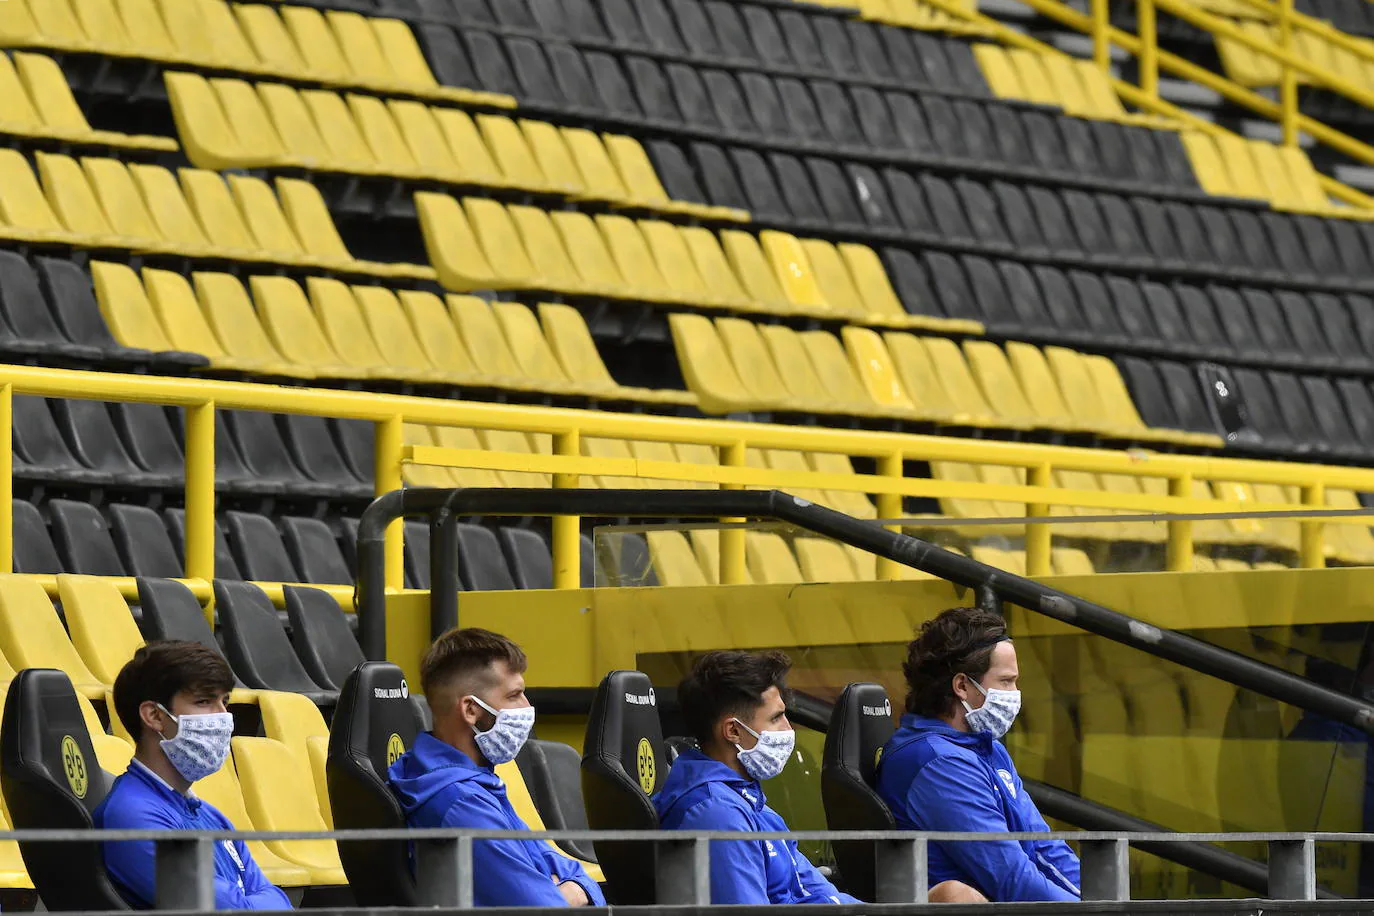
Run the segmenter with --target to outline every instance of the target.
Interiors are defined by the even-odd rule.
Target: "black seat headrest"
[[[0,730],[0,785],[15,829],[60,829],[93,830],[92,814],[107,794],[114,777],[100,768],[76,694],[67,674],[54,669],[28,669],[20,671],[9,687]],[[48,910],[90,910],[129,909],[106,874],[99,841],[72,843],[19,843],[22,858],[37,891]]]
[[[855,683],[845,687],[833,708],[824,746],[821,776],[822,799],[829,828],[833,830],[889,830],[897,828],[891,812],[873,788],[879,753],[893,731],[891,703],[885,689],[875,683]],[[860,899],[875,900],[875,851],[872,843],[839,841],[833,844],[836,860],[847,890]]]
[[[582,788],[590,829],[657,829],[658,819],[650,798],[667,777],[667,764],[655,692],[648,677],[640,671],[620,670],[608,673],[598,688],[589,716],[582,763]],[[610,886],[609,895],[615,904],[654,904],[654,851],[651,843],[595,843],[596,855]]]
[[[346,678],[332,722],[326,762],[326,775],[335,829],[403,828],[406,816],[387,783],[387,768],[412,745],[423,728],[422,719],[409,694],[409,686],[400,668],[388,662],[363,662]],[[416,887],[410,866],[408,845],[404,840],[339,843],[339,856],[359,906],[417,906]]]

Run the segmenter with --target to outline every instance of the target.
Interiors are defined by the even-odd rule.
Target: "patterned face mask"
[[[193,783],[216,773],[228,758],[234,723],[232,714],[227,712],[207,714],[174,716],[162,704],[157,704],[159,709],[176,723],[179,728],[174,738],[160,740],[160,746],[169,761],[183,778]]]
[[[528,738],[535,720],[535,710],[533,706],[519,707],[496,710],[476,696],[470,696],[479,706],[496,717],[495,721],[489,729],[482,731],[474,727],[475,739],[480,751],[493,766],[514,760]]]
[[[1017,690],[985,689],[974,679],[965,675],[969,680],[985,697],[985,703],[980,707],[973,710],[966,701],[961,700],[966,712],[966,720],[970,729],[975,732],[986,732],[999,739],[1005,735],[1018,715],[1021,704],[1021,692]]]
[[[759,781],[763,781],[777,776],[782,772],[794,749],[795,743],[795,732],[791,729],[756,732],[738,719],[733,720],[758,740],[753,748],[745,749],[736,743],[740,763],[751,777]]]

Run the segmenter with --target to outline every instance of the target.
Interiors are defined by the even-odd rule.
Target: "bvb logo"
[[[387,762],[388,766],[394,763],[405,751],[405,745],[399,734],[393,733],[389,738],[387,744]]]
[[[656,772],[656,764],[652,747],[647,738],[640,738],[637,749],[637,773],[641,787],[646,794],[651,794],[655,784]]]
[[[879,746],[875,753],[874,763],[875,767],[880,763],[884,750],[884,746]]]
[[[89,787],[88,775],[83,755],[76,741],[71,735],[63,737],[61,744],[61,753],[65,774],[70,787],[77,798],[84,799]]]

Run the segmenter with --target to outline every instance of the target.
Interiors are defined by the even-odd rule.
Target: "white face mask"
[[[961,699],[966,713],[966,721],[971,731],[989,733],[995,738],[1002,738],[1008,731],[1018,714],[1021,704],[1021,694],[1019,690],[986,689],[974,679],[965,675],[968,679],[985,697],[984,705],[976,709],[971,708],[967,702]]]
[[[468,696],[478,705],[496,717],[492,726],[484,732],[474,727],[475,739],[480,751],[493,766],[509,762],[515,758],[528,738],[535,720],[535,710],[533,706],[518,707],[496,710],[476,696]]]
[[[160,703],[156,706],[177,724],[178,732],[173,738],[160,740],[160,746],[170,763],[184,779],[193,783],[209,776],[220,770],[229,755],[234,724],[232,714],[227,712],[206,714],[175,716]]]
[[[763,781],[776,777],[782,772],[795,747],[795,731],[790,729],[756,732],[736,718],[734,722],[758,740],[756,745],[749,749],[742,748],[739,744],[735,744],[741,764],[749,775],[756,780]]]

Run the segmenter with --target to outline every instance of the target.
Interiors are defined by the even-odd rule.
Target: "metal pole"
[[[559,589],[581,588],[580,527],[580,517],[570,515],[557,515],[552,518],[552,542],[553,586]],[[572,430],[554,435],[553,444],[554,455],[564,457],[576,457],[580,455],[580,431]],[[579,475],[561,473],[553,475],[553,487],[561,489],[575,489],[579,487]]]
[[[215,873],[213,856],[216,840],[200,839],[155,840],[155,908],[159,910],[210,911],[215,909]]]
[[[467,909],[473,906],[472,846],[473,840],[469,837],[460,837],[455,839],[415,841],[417,904],[425,907]]]
[[[1280,118],[1283,146],[1298,147],[1298,130],[1297,126],[1298,100],[1297,73],[1287,60],[1281,60],[1280,103]],[[1279,46],[1287,54],[1294,52],[1293,0],[1279,0],[1278,8],[1279,20]]]
[[[1168,534],[1166,552],[1166,569],[1172,572],[1187,572],[1192,570],[1193,558],[1193,522],[1189,520],[1168,521]],[[1193,487],[1193,478],[1191,473],[1183,472],[1177,476],[1169,479],[1169,496],[1174,497],[1191,498]]]
[[[1027,523],[1025,535],[1025,543],[1027,575],[1031,577],[1039,577],[1052,574],[1052,531],[1049,523]],[[1048,462],[1029,467],[1027,483],[1030,487],[1053,487],[1052,467]],[[1050,515],[1050,507],[1044,503],[1028,503],[1026,507],[1028,517],[1044,517]]]
[[[1273,899],[1296,900],[1317,900],[1314,841],[1310,838],[1299,840],[1270,841],[1269,846],[1269,897]]]
[[[1300,521],[1300,561],[1302,568],[1325,568],[1324,539],[1324,525],[1319,519]],[[1323,483],[1312,483],[1301,488],[1302,502],[1304,506],[1325,507],[1325,489]]]
[[[212,582],[215,576],[215,444],[216,406],[212,400],[185,408],[185,523],[184,544],[185,572],[187,577]],[[213,589],[204,611],[212,627],[214,622]]]
[[[1125,901],[1130,899],[1128,856],[1128,843],[1123,839],[1087,840],[1081,842],[1081,894],[1083,900]]]
[[[1111,51],[1108,0],[1091,0],[1091,32],[1093,43],[1093,62],[1105,75],[1110,75],[1111,65]]]
[[[0,572],[7,573],[13,572],[13,445],[13,384],[7,383],[0,387],[0,438],[0,483]]]
[[[457,536],[456,518],[448,507],[441,507],[430,515],[430,595],[431,639],[436,639],[444,633],[458,625],[458,594],[459,590]]]
[[[655,841],[655,876],[656,902],[661,905],[685,905],[704,906],[710,903],[709,841],[703,839],[690,839],[678,841]]]
[[[748,580],[745,558],[745,530],[738,528],[725,528],[720,531],[719,539],[720,559],[719,579],[722,585],[746,584]],[[744,441],[736,441],[720,448],[721,463],[722,467],[741,468],[746,467],[746,447]],[[721,518],[722,523],[742,523],[745,518]],[[744,489],[739,485],[725,484],[721,487],[727,491]]]
[[[923,904],[928,901],[928,869],[927,842],[923,837],[909,840],[895,841],[880,841],[876,842],[875,873],[876,903],[914,903]]]
[[[903,455],[899,452],[880,456],[877,461],[877,474],[885,478],[899,480],[903,477]],[[892,493],[879,493],[876,498],[876,509],[878,517],[887,519],[899,517],[902,513],[902,500],[900,494]],[[900,564],[885,557],[878,557],[876,564],[876,576],[880,582],[899,578]],[[900,526],[888,526],[887,530],[897,533],[901,531]]]
[[[1138,36],[1141,42],[1141,50],[1138,58],[1140,90],[1150,99],[1158,99],[1158,47],[1156,23],[1156,12],[1154,0],[1137,0],[1137,26]]]
[[[401,452],[403,445],[403,422],[400,414],[376,423],[374,465],[375,493],[380,496],[403,488],[401,460]],[[398,590],[404,587],[403,526],[398,522],[388,528],[385,541],[385,559],[384,576],[385,588]]]
[[[357,539],[358,573],[355,594],[359,643],[367,659],[374,661],[387,661],[386,598],[386,534],[391,522],[403,515],[406,491],[396,489],[375,499],[364,512],[360,520]]]

